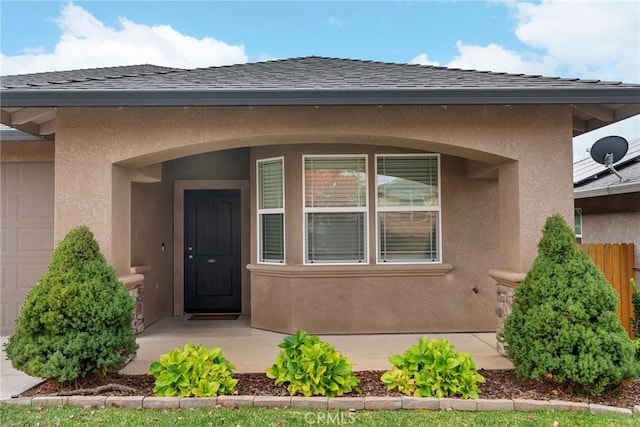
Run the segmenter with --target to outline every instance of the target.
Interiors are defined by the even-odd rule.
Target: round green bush
[[[5,345],[6,354],[14,367],[32,376],[64,382],[91,374],[103,374],[122,367],[137,348],[131,328],[132,316],[135,302],[122,283],[118,280],[114,269],[107,264],[91,231],[84,225],[71,230],[54,250],[48,270],[26,296],[14,333]]]
[[[504,335],[508,357],[513,361],[517,375],[522,378],[533,379],[545,378],[564,384],[576,392],[590,394],[600,394],[606,389],[638,375],[640,367],[634,356],[634,345],[618,320],[617,313],[618,298],[613,288],[609,285],[601,272],[585,252],[579,249],[571,229],[560,215],[556,214],[548,218],[543,229],[543,235],[538,247],[538,255],[524,281],[516,290],[512,313],[506,318]]]
[[[276,357],[275,363],[266,372],[268,378],[274,379],[276,385],[287,385],[287,389],[291,396],[301,394],[307,397],[312,396],[323,396],[332,397],[341,396],[354,390],[358,391],[359,379],[352,373],[352,366],[348,359],[339,352],[331,345],[315,335],[309,335],[304,331],[299,330],[296,334],[286,336],[278,346],[282,349]]]
[[[232,394],[238,380],[233,378],[235,366],[225,358],[220,347],[212,348],[207,348],[202,345],[194,345],[188,342],[183,349],[175,349],[171,352],[161,356],[160,360],[152,363],[148,372],[155,377],[154,394],[158,396],[169,397],[179,396],[184,397],[207,397]]]

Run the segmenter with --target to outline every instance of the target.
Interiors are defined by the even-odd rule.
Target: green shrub
[[[530,379],[549,378],[565,385],[576,392],[591,394],[600,394],[608,387],[617,385],[623,380],[637,375],[640,367],[634,357],[635,350],[633,344],[619,322],[617,315],[617,295],[587,254],[578,248],[571,229],[559,214],[548,218],[543,229],[543,235],[538,246],[538,255],[524,281],[516,290],[512,313],[506,318],[504,336],[507,343],[506,352],[515,365],[516,374],[520,377]]]
[[[53,252],[51,262],[46,272],[27,294],[19,317],[16,321],[15,333],[9,339],[5,346],[7,356],[15,368],[35,377],[49,378],[64,382],[91,374],[102,374],[122,367],[137,348],[131,328],[132,315],[135,302],[122,283],[118,280],[114,269],[107,264],[91,231],[84,225],[71,230]]]
[[[153,391],[157,396],[206,397],[227,394],[232,394],[238,380],[233,378],[233,371],[236,367],[223,356],[222,350],[218,347],[210,349],[200,345],[196,346],[188,343],[181,349],[176,349],[169,353],[162,355],[159,361],[153,362],[150,366],[149,372],[156,379]]]
[[[640,292],[637,287],[634,279],[632,277],[630,280],[630,285],[633,291],[632,294],[632,303],[633,309],[632,326],[634,333],[637,338],[640,338]]]
[[[287,336],[279,346],[282,350],[278,353],[274,365],[266,371],[268,377],[275,380],[276,385],[288,384],[287,388],[291,396],[300,393],[305,396],[319,395],[331,397],[340,396],[354,389],[358,390],[359,379],[352,374],[352,366],[345,357],[340,354],[333,346],[320,340],[319,337],[310,335],[303,331],[299,331],[295,334]]]
[[[635,338],[633,341],[636,351],[636,357],[640,363],[640,338]]]
[[[446,339],[433,340],[423,337],[418,343],[412,346],[402,355],[395,355],[388,357],[394,368],[382,374],[381,379],[387,386],[389,390],[397,388],[402,394],[438,398],[459,396],[465,398],[478,398],[479,392],[478,383],[484,383],[485,379],[477,371],[471,355],[465,352],[456,352],[454,345],[449,343]]]

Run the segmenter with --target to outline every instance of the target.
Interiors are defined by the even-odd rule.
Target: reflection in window
[[[305,263],[358,263],[367,261],[367,181],[366,156],[304,156],[304,209],[306,233],[305,238]]]
[[[260,160],[257,162],[258,210],[259,244],[259,262],[284,264],[284,167],[282,158]]]
[[[440,208],[439,155],[387,155],[376,157],[377,212],[378,230],[378,262],[440,262]]]

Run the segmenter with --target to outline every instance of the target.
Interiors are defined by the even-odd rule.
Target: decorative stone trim
[[[499,354],[506,357],[505,343],[506,344],[503,334],[504,330],[504,326],[507,316],[511,313],[515,292],[515,288],[499,284],[496,284],[497,301],[496,312],[497,321],[496,336],[496,347]]]
[[[144,396],[88,396],[84,397],[42,396],[8,399],[1,402],[8,404],[42,406],[73,406],[78,407],[97,406],[128,407],[158,409],[194,408],[202,407],[213,408],[218,406],[229,407],[251,406],[264,408],[269,407],[279,408],[292,407],[316,410],[397,410],[452,410],[485,412],[490,411],[513,410],[525,412],[535,412],[541,410],[580,411],[595,413],[604,413],[640,417],[640,405],[636,405],[633,409],[622,408],[604,405],[554,400],[549,401],[525,399],[475,399],[403,397],[340,397],[334,398],[320,397],[280,396],[225,395],[211,398],[191,398]]]
[[[526,277],[526,273],[518,273],[499,270],[490,270],[489,274],[496,282],[497,305],[496,308],[497,326],[496,333],[496,348],[500,355],[506,356],[505,341],[503,337],[505,319],[511,312],[515,293],[515,289]]]
[[[144,329],[144,275],[137,273],[133,273],[128,275],[117,278],[126,286],[130,296],[134,299],[136,303],[133,314],[131,326],[134,335],[141,333]],[[143,265],[138,267],[132,267],[132,271],[148,271]]]

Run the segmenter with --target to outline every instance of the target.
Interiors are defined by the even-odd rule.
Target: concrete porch
[[[187,320],[188,316],[182,317],[166,317],[151,325],[136,337],[140,347],[135,360],[125,367],[121,372],[125,374],[146,374],[150,364],[163,354],[184,346],[187,342],[204,345],[208,347],[221,347],[226,358],[234,364],[238,373],[255,372],[263,372],[272,365],[279,350],[278,345],[286,335],[279,333],[250,328],[250,317],[240,317],[236,320]],[[370,370],[387,370],[392,366],[388,361],[389,355],[402,353],[424,336],[434,339],[444,338],[456,346],[456,350],[468,352],[472,354],[478,369],[513,369],[511,362],[497,352],[495,333],[435,333],[433,334],[383,334],[361,335],[321,335],[321,338],[331,344],[351,361],[355,371]]]

